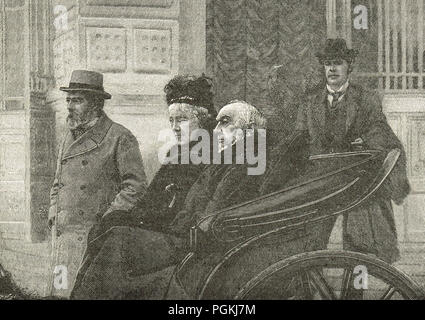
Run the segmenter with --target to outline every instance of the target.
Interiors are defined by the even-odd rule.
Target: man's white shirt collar
[[[333,93],[344,92],[344,94],[339,97],[338,101],[340,101],[343,97],[345,95],[345,91],[346,91],[349,85],[349,81],[346,81],[339,89],[335,91],[327,84],[327,89],[329,93]],[[328,94],[328,100],[331,105],[333,101],[333,96],[330,94]]]

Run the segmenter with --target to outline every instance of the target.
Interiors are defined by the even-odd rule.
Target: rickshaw
[[[316,155],[309,158],[312,170],[302,177],[291,182],[281,190],[215,213],[209,233],[201,232],[202,221],[191,229],[191,251],[176,268],[165,299],[247,299],[251,300],[266,299],[349,299],[356,282],[361,293],[361,299],[421,299],[425,297],[423,289],[401,271],[372,255],[341,250],[325,250],[337,217],[358,208],[381,192],[383,184],[393,169],[400,155],[400,150],[396,149],[387,152],[372,150]]]

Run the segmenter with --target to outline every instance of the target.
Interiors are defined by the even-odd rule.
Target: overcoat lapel
[[[70,130],[68,129],[65,136],[64,141],[62,148],[62,161],[65,157],[65,154],[67,154],[67,152],[76,140],[74,140],[73,136]]]
[[[317,129],[319,135],[322,136],[324,132],[326,123],[326,111],[327,95],[327,91],[326,89],[322,91],[321,91],[315,96],[313,102],[314,100],[312,111],[312,118],[314,122],[314,123],[313,127]]]
[[[71,132],[69,131],[65,137],[64,150],[62,160],[68,159],[88,152],[98,147],[99,143],[100,144],[110,128],[112,124],[112,120],[110,120],[104,113],[94,126],[83,134],[78,139],[74,140]]]
[[[345,104],[346,110],[346,132],[347,134],[351,127],[354,123],[360,107],[358,100],[359,102],[357,91],[352,88],[354,87],[349,86],[345,95],[342,102]]]

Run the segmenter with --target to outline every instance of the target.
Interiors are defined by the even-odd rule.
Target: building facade
[[[47,276],[50,253],[49,235],[46,228],[49,189],[54,175],[58,143],[61,139],[67,113],[63,94],[57,88],[67,84],[71,71],[79,68],[100,71],[105,75],[105,89],[114,96],[105,108],[111,118],[129,128],[139,140],[148,178],[152,178],[159,165],[157,159],[158,131],[168,125],[163,88],[166,82],[176,74],[200,74],[204,72],[215,79],[217,107],[232,99],[243,99],[256,105],[272,118],[276,111],[267,98],[267,79],[270,68],[275,65],[285,65],[307,77],[319,73],[314,53],[327,37],[344,37],[349,45],[361,51],[353,76],[381,93],[389,122],[405,146],[408,157],[408,171],[413,191],[403,206],[396,208],[396,218],[403,258],[398,266],[421,281],[425,273],[425,214],[422,210],[425,203],[425,157],[422,137],[425,132],[424,26],[424,0],[319,0],[315,1],[275,0],[256,1],[241,0],[0,0],[0,145],[0,263],[11,272],[19,285],[40,295],[47,295]],[[298,85],[294,77],[294,89]]]

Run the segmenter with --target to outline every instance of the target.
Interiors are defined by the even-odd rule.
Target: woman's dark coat
[[[212,164],[206,166],[196,181],[188,191],[183,207],[168,226],[162,225],[160,233],[156,227],[149,229],[149,226],[135,228],[127,227],[113,227],[91,243],[95,253],[90,258],[90,263],[86,263],[85,271],[80,273],[80,284],[78,289],[73,291],[73,298],[84,299],[158,298],[155,294],[159,291],[165,293],[165,286],[171,275],[168,268],[178,263],[189,250],[190,228],[206,216],[226,207],[254,198],[258,195],[258,176],[247,176],[247,165],[216,165]],[[150,290],[148,284],[154,280],[158,283],[157,288]]]
[[[143,197],[131,212],[119,211],[112,212],[109,216],[107,220],[103,221],[102,225],[91,230],[89,240],[89,246],[86,252],[78,274],[73,296],[80,290],[79,287],[85,274],[92,263],[94,258],[106,240],[110,241],[113,238],[106,236],[108,230],[115,227],[128,226],[127,230],[142,227],[159,231],[166,227],[174,219],[176,214],[182,209],[186,195],[192,185],[196,180],[204,168],[203,164],[196,165],[191,163],[187,164],[174,164],[174,159],[170,159],[169,163],[162,165],[149,185]],[[190,150],[183,147],[179,147],[177,157],[181,160],[181,150]]]

